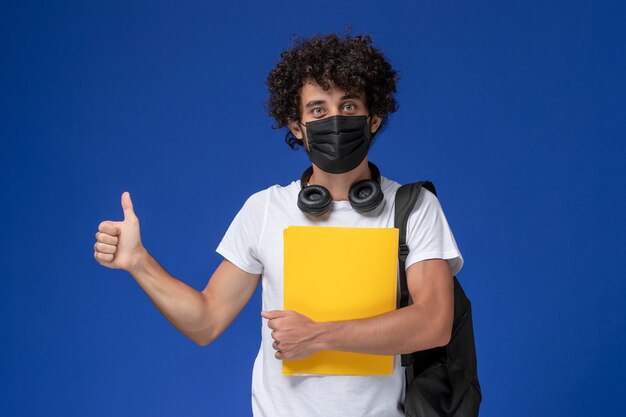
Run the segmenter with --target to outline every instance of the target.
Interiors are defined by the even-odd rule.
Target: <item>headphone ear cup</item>
[[[298,195],[298,199],[297,204],[300,210],[308,214],[315,216],[320,216],[328,212],[332,200],[330,192],[325,187],[318,185],[309,185],[311,186],[306,186],[301,189]]]
[[[377,208],[383,200],[384,195],[378,182],[370,179],[365,179],[353,184],[350,189],[348,195],[351,206],[356,210],[360,212],[369,212]]]

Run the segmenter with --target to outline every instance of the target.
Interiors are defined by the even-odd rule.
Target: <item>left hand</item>
[[[273,330],[271,334],[274,341],[272,347],[276,350],[275,357],[278,359],[287,359],[292,360],[299,359],[303,359],[322,349],[322,345],[318,339],[321,331],[320,327],[320,323],[313,321],[306,316],[291,310],[274,310],[269,312],[263,311],[261,313],[262,317],[268,319],[268,327]]]

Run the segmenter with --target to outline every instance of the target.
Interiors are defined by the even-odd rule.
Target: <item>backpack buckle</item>
[[[404,261],[407,257],[410,251],[409,250],[408,245],[404,244],[400,244],[399,249],[399,254],[400,258]]]

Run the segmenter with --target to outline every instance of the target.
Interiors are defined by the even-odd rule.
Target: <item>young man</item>
[[[408,286],[414,303],[407,307],[366,319],[332,322],[316,322],[298,312],[283,310],[283,229],[293,225],[393,228],[394,196],[400,184],[381,176],[369,161],[367,153],[374,137],[386,123],[388,114],[396,110],[395,93],[396,73],[367,36],[341,38],[332,35],[315,37],[299,43],[281,55],[281,60],[268,77],[269,94],[268,109],[279,127],[288,127],[287,142],[290,146],[303,145],[313,163],[302,179],[285,186],[275,185],[250,196],[232,222],[217,249],[224,258],[201,293],[168,274],[141,244],[138,220],[127,192],[122,195],[124,222],[103,221],[97,231],[94,257],[105,266],[129,271],[166,318],[184,334],[202,346],[213,342],[234,319],[248,301],[263,275],[262,342],[253,368],[252,405],[254,416],[403,416],[404,372],[396,355],[393,375],[359,376],[329,375],[283,376],[282,359],[301,359],[321,350],[336,350],[374,354],[397,355],[447,344],[451,335],[453,312],[453,276],[461,269],[463,261],[438,199],[424,188],[408,221],[407,238],[411,253],[406,261]],[[353,188],[360,184],[366,187],[355,193]]]

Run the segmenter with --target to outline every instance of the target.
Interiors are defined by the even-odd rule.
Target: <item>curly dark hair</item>
[[[266,81],[270,93],[266,106],[268,112],[276,121],[274,128],[286,127],[289,120],[300,120],[300,91],[306,81],[312,79],[325,89],[330,88],[330,83],[348,92],[364,91],[368,108],[370,113],[383,118],[378,133],[387,123],[387,115],[397,110],[398,105],[394,96],[396,89],[397,73],[386,60],[382,52],[371,45],[372,40],[370,35],[346,36],[342,39],[334,33],[329,35],[317,35],[309,39],[297,38],[292,48],[282,52],[280,61],[270,72]],[[288,131],[285,141],[293,150],[303,143]]]

